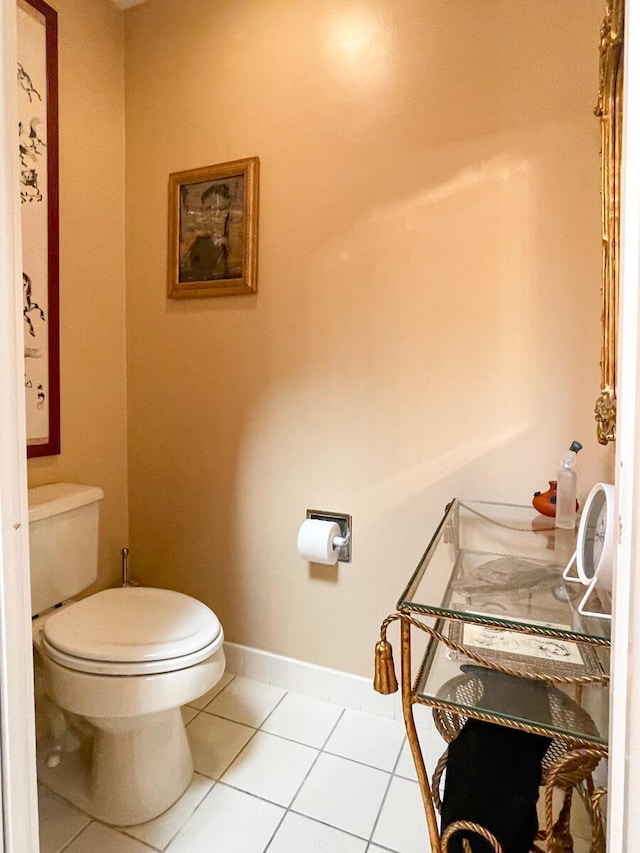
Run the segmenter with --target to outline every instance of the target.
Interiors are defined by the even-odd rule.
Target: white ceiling
[[[123,10],[133,6],[138,5],[146,1],[144,0],[112,0],[117,7]]]

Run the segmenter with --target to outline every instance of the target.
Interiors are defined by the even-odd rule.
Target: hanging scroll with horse
[[[17,68],[19,175],[21,211],[26,423],[28,456],[56,455],[60,452],[59,356],[59,327],[58,294],[59,279],[57,50],[57,13],[42,0],[18,0],[18,64]]]

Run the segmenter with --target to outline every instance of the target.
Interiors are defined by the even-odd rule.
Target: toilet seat
[[[143,675],[175,671],[197,664],[216,652],[223,643],[223,632],[217,617],[206,605],[188,596],[169,590],[141,587],[123,587],[103,591],[74,603],[52,614],[44,624],[41,637],[43,651],[54,661],[70,669],[88,673],[119,675]]]

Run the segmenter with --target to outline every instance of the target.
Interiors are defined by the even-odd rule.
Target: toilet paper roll
[[[307,519],[302,524],[299,532],[297,545],[300,556],[308,561],[330,565],[335,565],[338,559],[340,548],[334,546],[334,538],[341,538],[341,530],[339,525],[335,522],[317,519]]]

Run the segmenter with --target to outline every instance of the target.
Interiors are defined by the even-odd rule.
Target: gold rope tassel
[[[375,651],[374,690],[384,695],[388,695],[397,692],[398,688],[398,684],[395,672],[392,649],[391,645],[386,638],[386,632],[387,626],[392,619],[388,619],[383,622],[380,634],[381,640],[376,644]]]
[[[394,668],[394,664],[391,644],[385,640],[381,640],[376,644],[375,651],[375,661],[374,690],[382,694],[387,695],[397,692],[398,688],[397,680]]]

